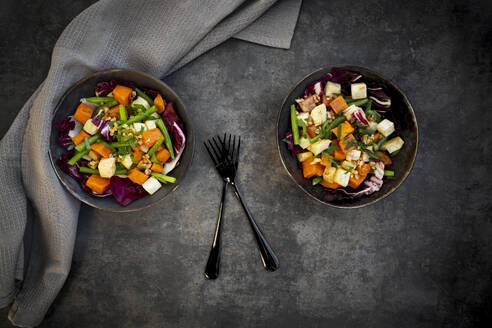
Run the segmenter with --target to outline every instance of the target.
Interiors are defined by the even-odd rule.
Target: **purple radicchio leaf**
[[[109,142],[113,141],[112,135],[111,137],[110,132],[109,122],[107,121],[102,119],[101,117],[104,112],[101,108],[100,110],[91,120],[93,124],[97,126],[99,131],[104,138]]]
[[[369,88],[368,86],[367,90],[368,92],[368,96],[372,101],[372,103],[377,110],[385,112],[390,110],[391,104],[391,99],[384,91],[382,87]]]
[[[294,145],[292,131],[288,131],[285,137],[289,142],[287,145],[288,148],[294,157],[295,156],[299,153],[303,152],[304,150],[298,145]]]
[[[116,86],[116,85],[120,85],[128,87],[134,90],[135,86],[136,85],[132,82],[126,81],[121,81],[109,80],[111,81],[106,81],[100,82],[96,85],[95,92],[96,96],[106,96],[112,92]]]
[[[59,131],[59,136],[57,139],[58,144],[65,148],[65,149],[70,150],[74,148],[73,142],[71,138],[78,134],[82,127],[81,123],[76,120],[71,116],[69,116],[64,119],[53,124],[57,127]]]
[[[111,81],[106,81],[100,82],[96,85],[95,90],[96,97],[97,96],[106,96],[113,91],[113,90],[116,86],[116,82],[113,80],[109,80]]]
[[[155,99],[159,93],[157,90],[150,89],[142,87],[141,90],[148,96],[152,99]]]
[[[182,130],[184,130],[184,125],[174,109],[174,105],[172,102],[168,102],[170,103],[167,103],[164,111],[161,115],[162,118],[165,124],[168,131],[172,128],[174,122],[176,122],[181,129]]]
[[[333,76],[331,73],[328,73],[324,75],[320,79],[314,82],[307,86],[304,92],[304,96],[306,97],[310,94],[316,94],[320,96],[324,89],[326,82],[331,80]]]
[[[71,155],[67,153],[61,155],[57,161],[57,165],[59,166],[61,170],[70,176],[80,184],[81,188],[87,192],[91,195],[97,197],[105,197],[111,195],[111,191],[109,189],[103,194],[98,194],[90,189],[90,188],[86,186],[86,182],[90,176],[90,174],[80,172],[79,169],[82,166],[87,166],[88,160],[81,159],[73,165],[68,164],[69,159],[70,161]]]
[[[164,165],[163,170],[163,174],[167,174],[175,168],[178,163],[180,158],[184,151],[186,143],[186,138],[184,133],[179,126],[177,122],[173,122],[173,125],[171,131],[172,136],[173,140],[173,146],[175,154],[175,160],[168,160]]]
[[[342,111],[344,112],[343,113],[347,118],[350,122],[359,121],[366,125],[370,124],[369,123],[364,112],[360,107],[353,105],[352,105]]]
[[[127,178],[124,178],[116,176],[112,176],[110,179],[110,185],[109,189],[112,193],[114,197],[121,205],[126,206],[133,201],[144,197],[149,194],[144,190],[142,186],[134,183]]]
[[[362,74],[355,73],[350,71],[335,67],[331,68],[331,73],[333,76],[331,80],[331,81],[345,85],[355,82],[362,78]]]

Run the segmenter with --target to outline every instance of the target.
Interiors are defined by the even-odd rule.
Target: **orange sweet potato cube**
[[[87,120],[91,119],[94,109],[86,104],[84,103],[80,103],[76,110],[74,115],[73,116],[75,119],[83,124],[85,124]]]
[[[151,148],[158,139],[162,136],[162,132],[157,128],[152,128],[154,129],[147,130],[142,133],[142,139],[144,143],[144,144],[147,148]]]
[[[95,192],[99,194],[103,194],[109,187],[110,183],[110,179],[100,177],[100,175],[94,174],[92,174],[86,182],[86,186],[88,187]]]
[[[130,88],[125,86],[119,85],[117,85],[114,89],[112,93],[115,100],[119,103],[126,107],[130,104],[130,97],[133,90]]]
[[[339,112],[344,110],[344,109],[348,108],[348,106],[346,102],[341,95],[332,100],[329,105],[334,111],[334,112],[338,114]]]

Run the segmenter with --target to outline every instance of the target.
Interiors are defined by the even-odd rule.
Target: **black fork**
[[[265,269],[269,271],[275,271],[279,265],[278,259],[273,250],[264,236],[244,201],[242,196],[235,181],[239,160],[240,136],[236,145],[236,136],[224,135],[223,139],[217,138],[212,139],[214,143],[209,140],[209,145],[213,151],[213,155],[209,148],[205,145],[217,169],[225,182],[223,192],[225,192],[229,183],[233,188],[236,196],[239,200],[247,216],[260,252],[260,256]],[[216,234],[214,237],[214,242],[206,269],[206,277],[210,277],[207,273],[211,266],[215,270],[211,270],[216,273],[215,278],[218,276],[218,265],[220,261],[220,249],[216,246],[220,244],[221,216],[225,197],[223,193],[220,209],[219,207],[219,216],[216,229]],[[221,145],[219,146],[215,139],[218,139]],[[215,242],[219,239],[219,243]]]
[[[220,173],[223,172],[226,164],[227,155],[220,139],[220,138],[213,138],[208,140],[209,146],[207,146],[207,142],[204,142],[205,147],[211,158],[216,168],[223,178],[224,182],[216,226],[213,242],[209,255],[204,274],[207,279],[216,279],[219,274],[221,251],[221,239],[222,221],[223,209],[225,204],[227,188],[230,182]],[[215,140],[219,139],[219,143]],[[220,142],[221,146],[218,146]]]

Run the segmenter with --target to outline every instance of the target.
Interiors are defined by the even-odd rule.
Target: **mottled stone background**
[[[71,274],[42,327],[462,327],[484,326],[492,317],[492,256],[491,183],[492,10],[490,1],[308,1],[304,2],[291,50],[273,49],[236,40],[228,41],[164,80],[182,96],[192,115],[198,146],[190,173],[178,191],[158,205],[137,214],[114,215],[82,206]],[[336,64],[350,64],[370,67],[395,81],[407,94],[414,105],[420,129],[420,146],[414,169],[406,181],[393,195],[367,208],[351,210],[332,209],[309,198],[290,180],[280,163],[275,144],[275,121],[281,101],[293,84],[312,70]],[[67,23],[93,1],[2,0],[0,10],[0,114],[0,135],[4,135],[19,109],[47,74],[52,46]],[[276,273],[266,273],[261,265],[253,238],[238,202],[229,194],[225,212],[222,272],[217,282],[204,280],[202,273],[212,239],[221,185],[200,142],[214,133],[225,131],[241,134],[244,140],[239,179],[249,206],[277,252],[282,266]],[[3,309],[0,319],[0,327],[10,327]]]

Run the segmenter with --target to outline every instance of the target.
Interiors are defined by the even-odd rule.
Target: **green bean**
[[[100,174],[98,170],[96,169],[94,169],[86,167],[80,167],[79,170],[82,173],[96,174],[98,175]]]
[[[162,174],[154,172],[153,172],[150,174],[158,180],[164,183],[170,182],[171,183],[175,183],[177,178],[169,176]]]
[[[172,159],[174,160],[175,158],[172,142],[163,120],[159,118],[156,122],[157,125],[161,130],[163,134],[164,135],[166,148],[167,148],[170,154]]]
[[[148,152],[148,155],[151,156],[153,155],[162,144],[164,141],[164,136],[161,136],[155,143]]]
[[[370,115],[375,117],[377,123],[381,121],[381,117],[377,112],[372,110],[372,100],[369,100],[367,104],[365,112],[366,116],[370,116]]]
[[[375,151],[378,151],[382,145],[388,138],[389,137],[384,137],[382,138],[375,143],[373,148],[374,148]]]
[[[85,98],[86,101],[92,103],[98,103],[111,102],[116,100],[112,97],[88,97],[90,98]]]
[[[394,157],[395,156],[402,150],[400,149],[395,151],[391,153],[390,152],[390,156]]]
[[[147,110],[145,106],[140,104],[134,104],[133,107],[134,108],[138,110],[139,109],[143,112],[145,112]]]
[[[325,127],[325,131],[323,131],[325,138],[327,138],[330,136],[331,132],[334,128],[336,128],[341,124],[346,121],[346,117],[344,116],[339,116],[336,118],[329,124]]]
[[[302,128],[302,132],[303,130],[302,134],[304,138],[308,138],[307,129],[307,127],[303,120],[298,120],[300,119],[296,120],[299,122],[297,122]]]
[[[89,153],[90,150],[83,150],[85,151],[77,152],[68,162],[69,165],[73,165],[84,156]]]
[[[100,141],[100,143],[109,148],[113,150],[114,151],[115,149],[111,144],[105,141]]]
[[[90,149],[91,146],[90,145],[89,140],[86,136],[84,139],[85,149]]]
[[[362,134],[368,135],[372,135],[376,133],[374,132],[376,131],[363,128],[360,128],[359,131]]]
[[[384,176],[390,177],[394,177],[395,173],[393,170],[384,170]]]
[[[114,175],[125,175],[129,172],[128,171],[127,169],[118,169],[117,171],[116,169]]]
[[[153,106],[154,104],[151,98],[148,96],[141,90],[137,88],[135,88],[135,90],[138,96],[143,98],[150,106]]]
[[[119,110],[120,120],[125,121],[127,121],[127,115],[125,107],[123,105],[119,105]]]
[[[101,136],[99,135],[95,135],[88,139],[89,146],[95,143],[101,139]],[[86,145],[85,142],[83,143],[81,143],[75,147],[75,150],[81,152],[79,151],[84,151],[82,150],[86,149]],[[90,150],[90,149],[91,148],[87,149]]]
[[[127,120],[126,122],[122,121],[118,121],[118,124],[122,123],[127,125],[144,120],[145,119],[153,113],[157,111],[157,107],[153,106],[146,111],[147,112],[141,113]]]
[[[323,177],[317,177],[312,180],[312,184],[315,185],[319,184],[323,179]]]
[[[291,105],[290,109],[291,113],[291,122],[293,137],[293,141],[295,145],[299,145],[299,134],[297,118],[297,114],[295,109],[295,105]]]
[[[350,106],[351,105],[360,106],[365,104],[369,102],[369,99],[367,98],[362,98],[364,99],[354,100],[348,102],[346,103]]]
[[[126,147],[134,146],[135,148],[135,143],[129,142],[114,142],[110,144],[113,148],[117,148]]]
[[[86,167],[80,167],[79,170],[82,173],[86,173],[100,175],[100,173],[98,169],[93,169]],[[115,175],[126,175],[128,172],[128,170],[124,169],[118,169],[120,170],[115,170],[114,176]]]
[[[322,139],[323,134],[319,133],[321,134],[319,134],[311,139],[310,140],[310,144],[312,144],[319,140],[321,137]]]

